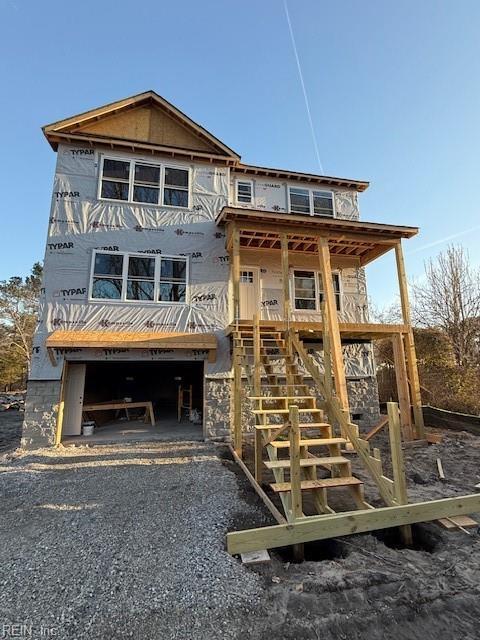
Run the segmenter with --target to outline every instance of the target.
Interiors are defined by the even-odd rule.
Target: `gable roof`
[[[235,163],[240,160],[240,156],[217,138],[155,92],[151,90],[47,125],[41,128],[55,151],[60,141],[81,140],[119,146],[171,152],[182,155],[197,155],[222,159]]]

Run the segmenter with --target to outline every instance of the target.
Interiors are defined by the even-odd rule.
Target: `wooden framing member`
[[[395,370],[398,398],[400,410],[400,415],[401,429],[404,439],[409,441],[413,439],[413,435],[411,415],[410,397],[405,357],[403,338],[401,334],[395,334],[392,338],[393,351]]]
[[[234,345],[233,352],[233,373],[234,377],[233,392],[233,439],[235,451],[240,458],[242,457],[242,425],[241,402],[242,387],[241,372],[241,366],[239,352]],[[233,224],[232,233],[232,273],[233,295],[234,324],[238,324],[240,308],[240,246],[238,229]]]
[[[401,432],[399,410],[397,403],[391,402],[387,402],[388,420],[388,424],[393,477],[394,481],[394,490],[397,503],[401,505],[408,503],[408,498],[401,438]],[[412,533],[410,525],[402,525],[401,532],[405,544],[412,545]]]
[[[55,440],[54,444],[56,447],[60,446],[62,438],[63,424],[65,401],[65,391],[66,383],[68,372],[68,362],[69,361],[65,360],[63,366],[62,374],[61,379],[61,384],[59,404],[58,408],[56,429],[55,434]]]
[[[297,519],[294,523],[290,523],[229,533],[227,535],[227,548],[230,555],[291,545],[341,536],[435,520],[443,518],[480,512],[480,494],[469,495],[425,502],[372,509],[314,516]]]
[[[288,241],[286,233],[281,233],[281,254],[282,276],[283,287],[284,309],[284,317],[288,324],[290,320],[291,312],[290,287],[289,267],[288,248]]]
[[[325,308],[327,312],[328,331],[330,338],[330,344],[336,393],[341,405],[343,409],[348,410],[349,406],[344,364],[343,359],[336,304],[333,288],[329,249],[328,242],[325,238],[318,239],[318,249],[320,268],[325,300]]]
[[[425,432],[421,397],[416,354],[411,319],[410,307],[406,274],[402,247],[400,239],[395,245],[395,253],[400,296],[402,313],[404,324],[408,326],[408,331],[405,337],[408,376],[410,381],[411,397],[417,438],[424,438]]]

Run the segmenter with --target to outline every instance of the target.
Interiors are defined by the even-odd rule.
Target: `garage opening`
[[[69,364],[67,375],[63,433],[63,442],[92,443],[127,440],[201,440],[203,436],[203,361],[142,362],[119,361],[115,362],[93,362]],[[75,399],[82,382],[76,384],[76,391],[69,393],[69,379],[74,387],[74,379],[84,375],[81,411],[74,412]],[[93,435],[86,435],[92,428]]]

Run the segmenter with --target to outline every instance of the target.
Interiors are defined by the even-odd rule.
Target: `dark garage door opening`
[[[89,441],[108,436],[132,437],[139,436],[146,441],[151,436],[176,439],[201,439],[203,434],[203,361],[133,362],[120,361],[116,362],[86,362],[85,386],[83,402],[84,406],[112,402],[152,402],[156,425],[152,426],[149,420],[144,420],[145,408],[97,410],[84,414],[84,418],[95,422],[94,437],[89,437]],[[182,409],[180,422],[178,418],[179,386],[184,390],[183,405],[187,408],[190,404],[188,393],[191,386],[193,414],[186,408]],[[192,417],[197,419],[192,422]]]

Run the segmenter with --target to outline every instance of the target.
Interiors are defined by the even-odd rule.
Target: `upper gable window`
[[[136,160],[123,160],[105,157],[102,160],[99,197],[103,199],[185,208],[189,208],[190,195],[190,171],[183,168],[154,164]]]
[[[253,200],[253,184],[251,181],[237,180],[236,185],[236,199],[237,203],[247,204],[251,204]]]
[[[299,213],[335,217],[334,198],[333,192],[308,189],[293,187],[289,188],[290,211],[294,213]]]

